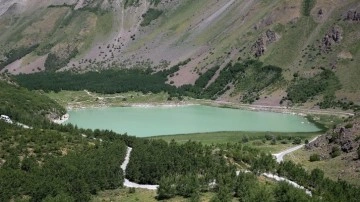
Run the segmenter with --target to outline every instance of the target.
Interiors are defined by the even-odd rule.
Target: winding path
[[[158,187],[158,185],[151,185],[139,184],[132,182],[125,178],[124,180],[124,184],[122,184],[126,187],[135,188],[139,188],[152,190],[156,190]],[[125,176],[127,166],[129,162],[130,158],[130,153],[131,155],[132,148],[128,147],[127,146],[127,151],[124,162],[122,163],[121,168],[123,171]]]
[[[312,195],[311,191],[293,181],[287,179],[271,173],[263,173],[262,175],[270,179],[272,179],[276,181],[284,181],[297,188],[304,190],[307,194],[311,196]],[[123,186],[124,185],[125,187],[138,188],[153,190],[155,190],[160,186],[158,185],[149,185],[139,184],[132,182],[125,178]],[[283,151],[279,153],[273,155],[278,163],[282,162],[284,156],[301,148],[306,144],[302,144]],[[122,171],[123,170],[125,176],[127,166],[129,162],[132,149],[131,147],[127,147],[127,152],[124,161],[121,166]],[[315,141],[319,136],[316,137],[309,142],[311,142]],[[239,175],[240,171],[236,171],[236,175]],[[242,172],[251,172],[246,170]]]
[[[275,154],[272,155],[277,159],[275,160],[279,163],[283,161],[284,156],[297,150],[298,150],[304,146],[306,144],[301,144],[303,145],[299,145],[285,150],[279,153]],[[309,142],[310,143],[316,140],[319,136],[316,137]]]

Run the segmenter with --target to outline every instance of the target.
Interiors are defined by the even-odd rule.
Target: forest
[[[25,195],[31,201],[89,201],[91,196],[101,190],[114,189],[122,186],[124,177],[122,171],[119,167],[123,160],[126,149],[125,144],[120,135],[113,136],[111,142],[107,136],[107,132],[103,131],[97,135],[102,138],[93,139],[89,137],[94,136],[93,131],[84,131],[78,130],[72,127],[55,130],[45,129],[25,129],[10,125],[0,121],[0,148],[1,152],[0,157],[1,162],[6,162],[0,164],[0,201],[7,201],[23,199]],[[64,132],[70,129],[69,132]]]
[[[356,201],[360,196],[360,188],[342,181],[334,181],[327,179],[322,171],[318,169],[307,171],[301,166],[288,161],[278,164],[271,154],[262,152],[241,142],[235,143],[204,145],[200,143],[190,141],[182,144],[161,140],[138,138],[124,134],[117,134],[111,131],[80,129],[72,125],[59,125],[51,123],[46,117],[46,113],[49,107],[46,96],[1,81],[2,87],[5,91],[0,91],[0,102],[14,121],[28,120],[12,116],[16,112],[30,115],[34,114],[40,117],[33,120],[33,129],[24,129],[19,126],[0,121],[0,201],[88,201],[100,191],[122,188],[124,177],[120,166],[124,159],[127,146],[134,148],[125,175],[132,181],[140,183],[159,184],[157,199],[161,200],[179,196],[187,198],[193,201],[199,201],[200,194],[208,192],[213,193],[212,201],[228,201],[235,198],[241,201]],[[289,178],[313,192],[311,197],[302,190],[296,188],[284,182],[278,183],[265,179],[262,175],[265,171]],[[22,108],[23,102],[37,103],[37,105]],[[3,96],[8,90],[13,96]],[[51,107],[57,107],[53,102]],[[237,171],[241,171],[237,176]]]
[[[135,91],[145,93],[154,93],[165,92],[169,93],[170,97],[176,97],[187,96],[196,98],[215,99],[229,89],[229,85],[234,85],[237,90],[243,93],[243,101],[247,103],[251,103],[255,101],[260,91],[282,79],[281,72],[281,68],[273,66],[263,66],[263,63],[253,60],[246,61],[242,63],[228,64],[220,73],[219,77],[212,83],[208,84],[209,80],[213,77],[220,67],[216,65],[200,75],[194,85],[185,85],[181,87],[176,87],[166,83],[168,77],[172,77],[183,65],[187,64],[191,60],[186,60],[166,70],[156,71],[149,69],[114,69],[104,70],[100,72],[87,72],[80,74],[69,72],[43,72],[26,75],[19,75],[13,77],[16,82],[30,90],[38,90],[58,92],[64,90],[80,91],[85,89],[94,92],[107,94],[122,93],[130,91]]]
[[[201,193],[208,192],[216,193],[211,201],[229,201],[233,198],[237,198],[242,201],[356,201],[360,194],[360,189],[343,181],[336,182],[324,177],[323,171],[316,169],[311,171],[307,171],[301,166],[288,161],[278,164],[271,155],[259,151],[251,147],[245,146],[241,143],[212,145],[206,146],[191,141],[181,144],[174,142],[167,143],[161,140],[154,140],[138,139],[133,146],[134,150],[131,157],[127,173],[127,177],[135,182],[144,183],[159,184],[158,195],[158,199],[168,199],[177,196],[188,198],[192,201],[198,201]],[[312,196],[307,195],[303,190],[297,189],[286,183],[272,183],[269,181],[266,183],[258,180],[264,172],[276,173],[280,176],[284,176],[311,190]],[[236,170],[244,170],[237,175]],[[249,170],[253,172],[243,172]]]
[[[64,114],[66,112],[65,108],[61,106],[57,103],[46,96],[43,95],[39,92],[32,92],[22,87],[10,84],[0,80],[0,114],[4,114],[10,116],[10,118],[17,121],[28,125],[35,126],[42,124],[45,121],[47,121],[46,115],[50,115],[51,114],[57,116]]]

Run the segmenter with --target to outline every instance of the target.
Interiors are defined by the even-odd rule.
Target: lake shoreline
[[[205,105],[196,104],[186,105],[142,105],[144,104],[131,107],[114,107],[77,109],[69,111],[70,117],[69,122],[84,128],[95,129],[110,129],[120,133],[126,133],[141,137],[195,133],[204,133],[220,131],[262,131],[285,132],[316,132],[322,130],[308,121],[306,117],[293,114],[285,114],[270,112],[216,107]]]
[[[225,108],[238,109],[250,111],[260,111],[280,113],[297,115],[305,117],[309,115],[333,115],[341,117],[345,117],[354,116],[354,113],[337,110],[310,109],[293,107],[277,106],[255,105],[238,103],[223,101],[204,100],[196,99],[198,100],[181,101],[175,102],[171,101],[167,102],[153,102],[131,103],[123,103],[115,105],[100,104],[96,105],[83,105],[77,106],[73,105],[69,105],[66,107],[68,111],[71,110],[88,109],[92,109],[114,107],[136,107],[141,108],[164,107],[179,107],[199,105],[209,106],[216,107]]]

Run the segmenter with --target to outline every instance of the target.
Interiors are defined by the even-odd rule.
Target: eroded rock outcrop
[[[342,32],[343,34],[342,28],[338,26],[333,26],[327,34],[325,34],[325,35],[321,41],[321,49],[323,52],[327,52],[331,51],[332,46],[337,43],[340,43],[342,39],[343,36]]]
[[[263,55],[265,53],[266,49],[267,46],[272,43],[277,41],[279,37],[278,36],[275,31],[269,30],[268,30],[263,34],[261,35],[253,45],[252,47],[252,51],[255,57],[259,57]]]
[[[345,15],[345,19],[343,20],[350,21],[360,21],[360,12],[359,12],[355,10],[349,10]]]
[[[358,120],[348,123],[344,126],[339,126],[329,131],[325,134],[320,137],[315,141],[310,143],[305,146],[306,149],[309,150],[317,151],[322,157],[326,158],[330,158],[330,154],[333,147],[340,147],[342,152],[349,154],[349,155],[353,157],[349,159],[354,159],[357,157],[355,153],[360,144],[359,140],[360,122],[359,118]]]

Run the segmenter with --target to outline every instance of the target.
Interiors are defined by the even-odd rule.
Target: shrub
[[[293,144],[301,144],[301,138],[297,137],[293,140]]]
[[[349,123],[344,126],[346,127],[344,128],[349,129],[353,127],[353,124],[351,123]]]
[[[335,147],[332,147],[331,157],[334,158],[340,155],[341,153],[341,152],[338,146],[333,146]]]
[[[262,141],[258,140],[255,141],[254,142],[253,140],[252,145],[257,146],[263,145],[264,143]]]
[[[266,140],[269,140],[267,141],[274,139],[274,136],[268,133],[266,134],[265,135]]]
[[[246,136],[245,135],[242,139],[242,142],[245,143],[249,142],[249,138]]]
[[[310,160],[309,158],[310,162],[320,161],[320,155],[318,154],[313,154],[311,155],[310,156]]]
[[[163,12],[164,11],[156,9],[150,8],[149,9],[146,13],[142,15],[143,19],[143,20],[140,25],[141,27],[142,25],[142,27],[150,25],[151,22],[159,17]]]

